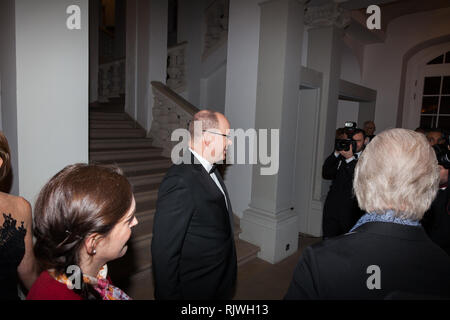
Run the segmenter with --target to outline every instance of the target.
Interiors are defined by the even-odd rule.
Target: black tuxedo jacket
[[[344,234],[350,230],[359,219],[363,213],[359,208],[356,198],[353,193],[353,180],[354,172],[357,161],[355,159],[347,163],[341,155],[335,157],[333,152],[325,161],[322,168],[322,175],[324,179],[333,180],[326,198],[323,209],[323,236],[327,238]]]
[[[379,299],[420,297],[439,298],[450,297],[450,257],[440,248],[429,239],[422,227],[416,227],[384,222],[369,222],[358,227],[354,232],[327,240],[305,249],[294,272],[294,276],[285,298],[290,299]],[[376,271],[367,268],[374,265],[379,267],[379,289],[374,288]]]
[[[430,238],[438,245],[447,252],[450,257],[450,187],[448,187],[444,190],[439,190],[437,195],[430,208],[425,214],[421,222],[425,230]]]
[[[228,211],[223,194],[201,164],[193,161],[195,157],[191,154],[192,164],[173,165],[168,172],[160,185],[154,221],[151,249],[156,299],[232,299],[236,279],[237,263],[233,229],[231,204],[225,186],[217,169],[215,173],[227,197]]]

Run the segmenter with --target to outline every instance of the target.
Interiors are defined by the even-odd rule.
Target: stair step
[[[238,266],[241,266],[246,263],[256,258],[259,251],[260,251],[259,247],[256,246],[240,239],[239,239],[235,241],[236,245],[236,252],[237,256]]]
[[[136,214],[136,219],[138,220],[138,224],[134,227],[132,233],[133,233],[133,237],[138,238],[144,235],[148,234],[152,234],[155,209],[153,209],[155,208],[144,211],[138,212]]]
[[[138,149],[111,150],[93,151],[89,153],[90,161],[107,161],[111,162],[119,160],[136,159],[161,158],[162,149],[156,148],[140,148]]]
[[[130,138],[134,137],[138,138],[142,138],[146,137],[146,131],[142,129],[138,128],[132,128],[128,129],[124,128],[121,128],[117,129],[91,129],[89,130],[89,134],[90,138],[94,139],[109,138]]]
[[[89,114],[89,120],[128,120],[131,118],[124,112],[106,112],[94,111],[90,111]]]
[[[91,120],[89,123],[89,128],[92,129],[105,129],[124,128],[140,128],[134,121],[128,120]]]
[[[99,150],[119,150],[126,149],[141,148],[145,148],[152,147],[152,140],[149,138],[126,138],[124,139],[90,139],[90,143],[89,147],[91,152]]]
[[[125,98],[121,96],[117,96],[119,97],[112,97],[108,98],[109,102],[109,103],[114,104],[124,105],[125,103]]]
[[[153,276],[151,266],[151,251],[150,253],[151,240],[148,236],[140,237],[139,242],[134,242],[130,245],[127,253],[124,257],[109,264],[109,267],[112,272],[118,278],[111,276],[114,282],[122,285],[118,286],[122,289],[134,299],[153,299],[154,295]],[[237,262],[239,267],[256,258],[259,251],[259,248],[240,239],[235,241],[237,256]],[[138,265],[134,265],[134,271],[130,272],[130,265],[124,265],[120,266],[116,261],[125,260],[124,258],[133,255],[133,260],[143,259],[143,262]],[[124,271],[128,268],[128,276]],[[138,251],[142,249],[142,253]],[[111,266],[110,264],[116,264]]]
[[[160,173],[152,174],[146,174],[137,176],[129,177],[128,179],[131,185],[135,188],[144,186],[148,185],[159,184],[163,179],[165,175],[165,171]]]
[[[139,236],[133,235],[129,242],[129,247],[130,253],[133,257],[135,262],[136,262],[134,271],[137,272],[144,270],[151,267],[151,247],[152,233]]]
[[[146,173],[149,174],[166,172],[167,170],[172,164],[171,159],[163,158],[159,160],[152,160],[125,162],[118,164],[120,168],[124,171],[124,174],[128,177],[141,175]]]
[[[151,235],[148,235],[140,237],[139,241],[134,240],[133,235],[128,243],[128,247],[127,251],[125,255],[119,259],[112,261],[108,263],[108,268],[110,271],[111,279],[115,279],[114,282],[121,283],[126,282],[132,275],[147,269],[151,269],[151,250],[150,252]]]
[[[144,270],[146,268],[151,267],[151,252],[152,229],[147,233],[142,234],[141,231],[135,232],[135,229],[129,242],[129,251],[134,260],[134,271],[137,272]],[[251,244],[238,238],[239,233],[235,233],[235,242],[238,266],[242,265],[251,260],[257,257],[259,251],[258,247]],[[153,221],[154,211],[152,214],[150,210],[145,214],[149,217],[145,220],[147,224],[151,224],[151,228],[153,228]]]
[[[151,266],[135,274],[131,275],[129,279],[126,279],[126,283],[123,285],[117,283],[118,288],[123,288],[126,286],[127,290],[125,291],[132,299],[137,300],[154,300],[154,291],[153,276]],[[112,278],[113,283],[116,284],[115,280]]]
[[[157,199],[158,190],[155,190],[157,189],[149,191],[136,193],[134,194],[136,203],[136,212],[138,212],[150,210],[155,208]]]

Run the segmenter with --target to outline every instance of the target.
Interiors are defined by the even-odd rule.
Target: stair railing
[[[167,76],[167,86],[177,93],[185,92],[186,86],[185,58],[186,52],[187,42],[184,42],[168,48]]]
[[[151,82],[154,99],[153,109],[152,113],[153,119],[149,135],[152,139],[152,144],[163,149],[162,155],[166,157],[171,157],[172,148],[180,142],[176,141],[171,141],[171,136],[173,131],[180,128],[188,129],[189,123],[195,113],[200,110],[167,86],[160,82],[153,81]]]
[[[120,95],[125,94],[125,59],[122,58],[117,60],[105,63],[99,65],[99,71],[98,94],[99,95],[98,102],[108,102],[109,98],[120,97]]]

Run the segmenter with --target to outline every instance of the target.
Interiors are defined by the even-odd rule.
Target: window
[[[449,51],[434,58],[427,63],[428,72],[425,72],[423,80],[423,88],[421,102],[421,107],[420,126],[423,128],[435,128],[450,129],[450,74],[449,70],[450,62],[450,51]]]
[[[450,51],[437,57],[431,60],[427,63],[427,65],[444,64],[450,63]]]

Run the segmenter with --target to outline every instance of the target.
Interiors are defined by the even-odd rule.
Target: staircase
[[[152,236],[153,222],[159,185],[168,169],[172,164],[170,158],[161,156],[162,149],[154,147],[151,139],[146,137],[146,131],[124,112],[124,100],[123,96],[119,98],[111,98],[108,103],[98,103],[90,107],[89,128],[89,157],[91,163],[116,164],[121,168],[133,187],[136,203],[136,216],[139,223],[134,227],[126,255],[120,259],[108,263],[111,277],[115,285],[121,288],[134,299],[153,299],[153,277],[151,269],[151,259],[150,248]],[[240,239],[239,219],[235,216],[235,236],[238,264],[240,266],[256,257],[259,248]]]

